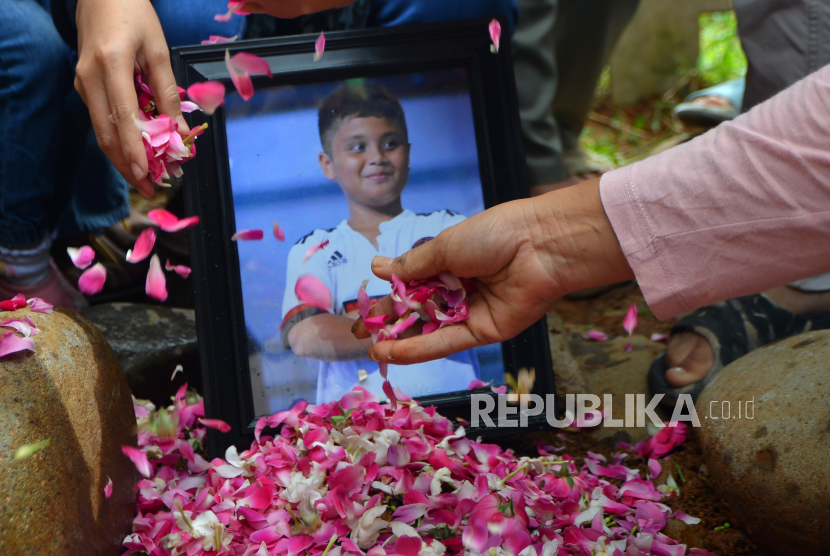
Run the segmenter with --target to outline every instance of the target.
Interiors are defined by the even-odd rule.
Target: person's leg
[[[553,115],[552,106],[556,93],[558,81],[555,52],[554,30],[557,14],[558,0],[519,0],[519,21],[513,38],[512,49],[524,147],[527,163],[529,183],[533,192],[546,184],[563,180],[566,176],[562,160],[562,145],[556,120]]]

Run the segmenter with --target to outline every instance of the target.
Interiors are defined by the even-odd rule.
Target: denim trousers
[[[71,236],[92,231],[117,222],[129,215],[128,186],[97,145],[87,110],[73,86],[76,56],[62,40],[55,29],[49,11],[48,0],[0,0],[0,9],[4,15],[0,20],[0,167],[0,245],[15,248],[38,242],[47,234],[57,230],[59,236]],[[169,46],[198,43],[212,34],[230,36],[244,32],[245,18],[236,16],[226,23],[213,21],[213,15],[227,11],[227,0],[156,0],[154,4]]]

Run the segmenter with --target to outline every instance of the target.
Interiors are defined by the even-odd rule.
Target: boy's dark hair
[[[398,101],[385,87],[374,85],[345,85],[330,93],[322,102],[318,111],[318,127],[321,143],[325,152],[331,155],[331,143],[334,135],[339,127],[348,119],[358,117],[375,117],[386,120],[400,128],[406,137],[408,135],[404,111]]]

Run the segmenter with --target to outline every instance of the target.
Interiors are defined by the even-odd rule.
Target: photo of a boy
[[[282,311],[281,334],[284,348],[299,356],[320,361],[317,385],[317,404],[337,399],[357,385],[382,396],[378,364],[365,358],[370,340],[356,340],[350,329],[357,316],[357,294],[362,282],[368,279],[367,292],[374,299],[389,294],[390,284],[373,277],[370,260],[377,255],[396,257],[466,218],[446,208],[423,215],[403,208],[401,197],[409,176],[410,152],[405,114],[398,100],[386,88],[369,85],[345,85],[328,95],[318,108],[318,127],[322,149],[317,158],[326,179],[337,182],[348,204],[349,217],[329,230],[317,229],[302,238],[291,248],[287,263],[287,278]],[[479,365],[473,352],[464,352],[451,358],[405,367],[389,365],[389,381],[407,394],[414,397],[466,389],[470,381],[479,377]],[[333,303],[330,312],[301,303],[294,292],[298,277],[312,274],[322,281],[332,294]],[[309,248],[327,241],[326,245],[305,262],[304,258]]]

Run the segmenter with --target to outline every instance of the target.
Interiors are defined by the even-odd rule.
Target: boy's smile
[[[407,142],[406,133],[386,119],[375,117],[353,117],[342,122],[331,140],[331,154],[320,152],[319,161],[324,173],[328,179],[337,181],[349,201],[366,207],[381,208],[398,201],[408,179],[410,146]]]

